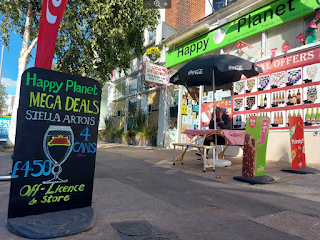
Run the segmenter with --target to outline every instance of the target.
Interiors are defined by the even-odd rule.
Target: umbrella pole
[[[216,115],[215,98],[215,76],[214,71],[213,69],[212,78],[213,95],[213,114],[214,126],[214,130],[216,130]],[[215,146],[216,148],[214,152],[213,150],[213,161],[212,163],[213,167],[213,171],[215,171],[215,162],[218,158],[217,143],[217,134],[214,134],[215,140]]]

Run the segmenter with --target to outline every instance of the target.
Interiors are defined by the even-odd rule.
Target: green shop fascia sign
[[[166,66],[170,67],[190,59],[200,56],[204,54],[223,47],[261,32],[291,21],[312,13],[317,6],[319,5],[317,0],[280,0],[271,3],[234,21],[229,23],[194,40],[168,52],[166,58]]]

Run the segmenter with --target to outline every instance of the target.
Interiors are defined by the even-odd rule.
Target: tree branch
[[[37,44],[38,38],[37,36],[32,42],[30,45],[24,53],[23,57],[24,55],[24,57],[29,54],[30,54],[32,50],[35,46]]]

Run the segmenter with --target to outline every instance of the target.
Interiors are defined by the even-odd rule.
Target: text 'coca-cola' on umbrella
[[[213,77],[213,72],[214,70],[215,82],[215,86],[219,86],[240,80],[241,76],[244,75],[248,78],[255,76],[263,72],[261,67],[258,66],[251,62],[236,56],[224,54],[220,55],[210,55],[197,58],[192,60],[179,69],[177,73],[173,75],[170,79],[170,83],[181,85],[183,85],[187,87],[205,85],[212,85]]]

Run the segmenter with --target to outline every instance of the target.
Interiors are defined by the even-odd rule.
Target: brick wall
[[[184,28],[201,19],[205,17],[205,1],[207,0],[171,0],[171,7],[170,9],[166,9],[165,14],[165,22],[179,30]]]

